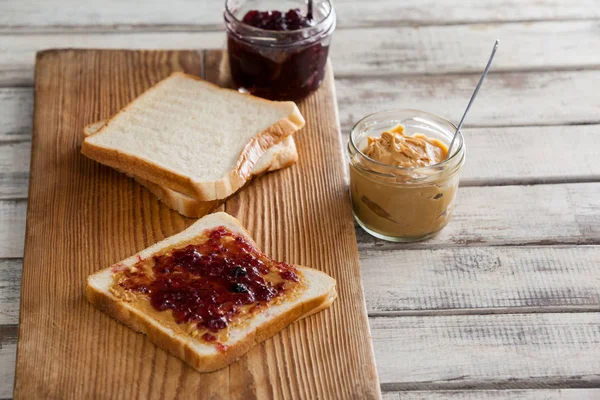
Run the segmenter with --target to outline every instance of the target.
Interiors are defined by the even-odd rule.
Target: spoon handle
[[[309,21],[313,19],[313,0],[308,0],[308,3],[307,16],[306,16]]]
[[[487,64],[473,93],[471,97],[464,113],[459,123],[456,131],[449,146],[448,151],[448,157],[451,153],[451,150],[460,130],[465,120],[467,114],[489,70],[497,50],[499,44],[499,40],[496,40],[495,44]]]

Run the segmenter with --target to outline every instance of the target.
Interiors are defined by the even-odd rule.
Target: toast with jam
[[[132,176],[137,182],[144,186],[160,200],[170,208],[188,218],[199,218],[215,210],[222,202],[222,200],[204,201],[199,200],[184,194],[136,176]],[[252,170],[252,176],[257,177],[265,173],[285,168],[294,164],[298,160],[298,155],[295,143],[292,135],[285,137],[281,142],[270,147],[254,166]],[[83,132],[85,137],[95,134],[105,125],[106,121],[101,121],[85,126]]]
[[[259,250],[247,232],[235,218],[220,211],[204,217],[184,231],[160,242],[110,267],[88,277],[85,295],[94,306],[136,331],[146,334],[151,341],[201,372],[213,371],[231,364],[257,344],[276,334],[293,322],[329,307],[336,298],[335,280],[326,274],[314,269],[276,261]]]
[[[174,73],[148,90],[107,121],[97,133],[84,139],[81,152],[87,157],[136,177],[187,195],[201,201],[209,201],[225,199],[242,187],[253,175],[253,169],[269,149],[304,126],[305,121],[294,102],[281,102],[271,101],[219,87],[195,77],[181,73]]]

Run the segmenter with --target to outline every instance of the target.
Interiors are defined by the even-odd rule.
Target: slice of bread
[[[305,122],[295,103],[269,101],[228,89],[224,89],[194,77],[180,73],[175,73],[148,90],[113,117],[94,135],[88,137],[83,141],[82,153],[92,159],[135,176],[172,189],[203,201],[224,199],[242,187],[251,176],[255,165],[271,147],[304,126]]]
[[[199,218],[213,211],[221,204],[222,200],[205,201],[201,201],[189,196],[139,177],[129,175],[134,179],[143,186],[144,186],[160,200],[173,210],[189,218]],[[252,177],[257,177],[265,173],[284,168],[292,165],[298,160],[298,155],[295,143],[291,135],[285,138],[279,143],[270,147],[254,166],[252,173]],[[83,130],[85,136],[89,136],[95,134],[105,125],[106,121],[101,121],[88,125]]]
[[[307,267],[296,267],[300,274],[303,289],[290,298],[285,298],[280,302],[275,302],[251,315],[250,319],[239,325],[232,325],[228,331],[228,338],[217,346],[167,326],[162,318],[158,319],[144,311],[143,307],[125,301],[114,295],[112,289],[114,272],[132,267],[142,260],[152,260],[154,256],[185,245],[196,238],[203,237],[204,233],[218,227],[223,227],[235,234],[243,237],[255,247],[247,232],[236,219],[225,213],[209,214],[184,231],[160,242],[121,262],[88,277],[86,291],[86,296],[93,305],[137,332],[145,333],[150,340],[160,347],[170,352],[201,372],[213,371],[231,364],[257,344],[274,335],[296,320],[309,316],[330,306],[336,297],[335,280],[324,273]],[[162,311],[161,316],[170,311]]]

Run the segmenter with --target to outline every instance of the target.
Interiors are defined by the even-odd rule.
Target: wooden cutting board
[[[337,279],[338,298],[330,309],[296,323],[256,347],[229,368],[203,375],[91,306],[84,297],[85,277],[185,228],[194,222],[173,212],[133,180],[79,154],[84,125],[110,117],[138,95],[174,71],[184,71],[224,85],[229,81],[222,51],[142,51],[50,50],[38,54],[36,64],[34,125],[16,376],[15,399],[62,398],[86,399],[97,398],[228,398],[363,399],[380,397],[359,266],[358,255],[347,188],[344,181],[342,148],[334,85],[330,68],[320,91],[298,104],[308,124],[296,137],[300,159],[295,166],[262,177],[234,196],[223,208],[244,223],[261,248],[276,259],[320,269]]]

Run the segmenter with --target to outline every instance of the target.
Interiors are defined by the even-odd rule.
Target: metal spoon
[[[452,147],[459,132],[464,122],[466,116],[486,76],[489,70],[499,44],[499,40],[496,40],[495,44],[487,64],[473,93],[458,126],[448,149],[448,157],[450,157]]]

